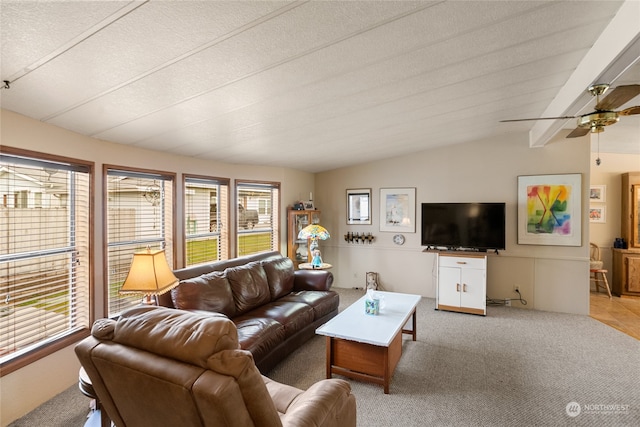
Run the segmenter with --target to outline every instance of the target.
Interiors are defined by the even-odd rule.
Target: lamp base
[[[158,302],[157,297],[156,295],[145,295],[141,303],[143,305],[158,306]]]

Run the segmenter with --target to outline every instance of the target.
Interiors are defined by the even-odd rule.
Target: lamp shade
[[[325,240],[331,237],[329,233],[325,228],[318,224],[311,224],[301,230],[298,235],[298,239],[305,239],[310,238],[314,240],[316,239]]]
[[[167,262],[164,250],[148,250],[134,254],[131,267],[123,285],[119,292],[123,294],[131,293],[132,294],[159,295],[167,292],[180,283],[173,273]]]

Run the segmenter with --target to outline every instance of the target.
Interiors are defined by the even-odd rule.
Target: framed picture
[[[590,192],[589,196],[591,202],[606,202],[606,185],[591,185],[590,188]]]
[[[315,209],[313,201],[304,201],[303,203],[305,211],[306,210],[313,210]]]
[[[606,211],[605,206],[591,206],[589,209],[589,221],[593,223],[606,223]]]
[[[573,246],[581,246],[581,174],[561,174],[557,175],[518,176],[518,244]]]
[[[355,225],[362,224],[366,225],[372,223],[371,212],[371,188],[364,188],[362,189],[347,189],[347,224]]]
[[[416,226],[415,222],[416,210],[416,205],[415,201],[416,195],[416,188],[380,188],[380,231],[399,232],[415,232]]]

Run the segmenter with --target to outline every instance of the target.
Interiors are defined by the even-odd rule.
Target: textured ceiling
[[[1,79],[10,81],[10,89],[0,91],[2,108],[103,140],[231,163],[282,166],[316,172],[429,149],[533,129],[531,145],[544,145],[558,130],[574,128],[574,121],[499,123],[504,119],[578,114],[594,106],[584,89],[604,76],[613,84],[640,83],[637,61],[640,54],[640,7],[637,1],[536,2],[530,1],[282,1],[165,1],[131,2],[110,1],[40,2],[1,0]],[[640,150],[640,118],[624,116],[620,123],[607,127],[600,140],[601,151]],[[309,155],[314,148],[323,154]]]

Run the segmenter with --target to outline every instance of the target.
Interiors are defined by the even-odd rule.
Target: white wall
[[[181,174],[186,173],[247,180],[276,181],[281,183],[281,252],[286,254],[286,207],[313,191],[314,174],[284,168],[229,164],[167,154],[102,141],[87,137],[1,109],[0,124],[0,133],[2,145],[63,156],[95,162],[95,178],[94,265],[96,302],[94,308],[96,318],[104,317],[103,248],[102,221],[102,164],[109,164],[172,172],[177,174],[177,207],[176,218],[181,218],[183,211],[182,201]],[[0,425],[4,426],[23,415],[76,382],[79,366],[71,346],[39,361],[0,378]],[[176,258],[178,267],[182,266],[183,253],[177,244],[178,250]],[[182,239],[182,228],[179,224],[176,228],[178,240]]]
[[[606,185],[606,197],[604,203],[592,203],[596,205],[604,205],[606,214],[605,223],[590,223],[590,241],[598,245],[601,251],[601,257],[604,262],[604,268],[608,270],[608,280],[612,281],[612,257],[611,250],[615,237],[621,237],[621,174],[628,172],[640,172],[640,155],[634,154],[615,154],[600,152],[601,165],[597,166],[594,160],[599,156],[595,153],[591,154],[591,185]]]
[[[569,139],[559,137],[543,148],[529,149],[526,135],[514,136],[437,149],[367,164],[320,173],[316,178],[317,205],[323,210],[322,223],[331,233],[331,239],[322,242],[323,260],[332,264],[337,287],[364,287],[364,273],[370,271],[378,272],[382,286],[388,290],[421,294],[431,298],[435,297],[434,269],[435,255],[422,252],[419,233],[420,211],[416,215],[416,233],[405,233],[406,241],[402,247],[392,244],[393,233],[379,231],[379,189],[386,187],[417,187],[417,210],[421,202],[505,201],[507,205],[507,249],[488,258],[488,298],[514,298],[513,286],[517,284],[528,303],[527,308],[572,313],[589,314],[588,259],[588,220],[586,216],[587,205],[583,203],[582,245],[578,247],[517,245],[517,176],[524,175],[582,173],[582,198],[586,200],[589,184],[589,145],[585,138]],[[346,225],[346,192],[347,188],[373,188],[373,225]],[[373,245],[347,244],[342,237],[348,232],[371,232],[376,236]]]

